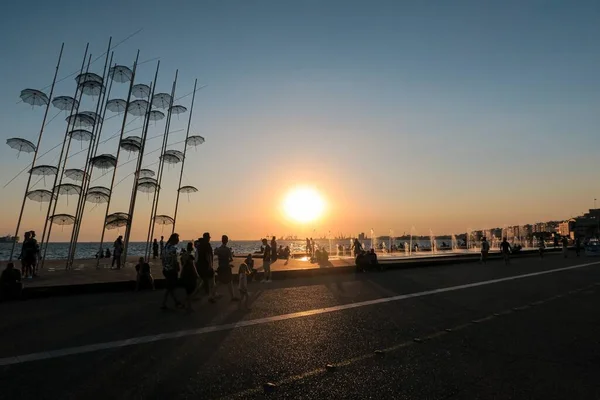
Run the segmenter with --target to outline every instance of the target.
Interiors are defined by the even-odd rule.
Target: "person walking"
[[[164,241],[164,236],[161,236],[159,245],[160,255],[161,261],[163,258],[163,254],[165,246]]]
[[[214,304],[216,300],[215,291],[215,284],[213,264],[214,259],[213,250],[210,241],[211,238],[209,233],[205,232],[202,238],[198,240],[196,259],[196,265],[197,271],[201,279],[205,291],[208,296],[208,301]]]
[[[165,246],[162,254],[163,274],[165,278],[166,288],[161,309],[166,310],[167,308],[167,301],[170,296],[172,298],[177,308],[183,308],[183,305],[178,300],[175,292],[177,285],[180,268],[177,255],[177,245],[179,242],[179,236],[177,233],[173,233],[168,240]]]
[[[159,245],[157,239],[155,238],[153,242],[153,259],[157,259],[159,255]]]
[[[509,242],[508,242],[506,237],[504,237],[503,240],[500,245],[501,252],[503,255],[504,260],[505,264],[506,265],[510,264],[510,254],[511,250],[512,250]]]
[[[355,238],[351,248],[353,250],[355,258],[361,253],[363,249],[361,244],[357,237]]]
[[[485,264],[487,263],[487,260],[489,252],[490,247],[489,242],[488,242],[486,237],[482,237],[481,248],[481,254],[480,263]]]
[[[563,237],[561,241],[562,245],[562,250],[563,256],[564,258],[568,258],[568,239],[565,235],[565,237]]]
[[[36,239],[36,235],[35,231],[30,231],[32,246],[35,250],[34,249],[34,254],[32,260],[32,269],[33,277],[37,277],[38,275],[38,261],[41,257],[39,244]]]
[[[276,238],[277,237],[273,236],[271,242],[270,247],[271,245],[271,263],[275,263],[276,262],[278,258],[278,254]]]
[[[222,245],[215,250],[215,254],[218,259],[218,267],[217,269],[218,279],[220,283],[226,286],[228,291],[230,295],[231,301],[238,301],[239,299],[234,295],[232,279],[232,270],[233,266],[230,264],[233,260],[233,254],[231,249],[227,245],[229,240],[227,235],[222,235]]]
[[[261,283],[271,283],[271,249],[266,238],[262,238],[262,243],[264,248],[263,257],[263,263],[264,277]]]
[[[194,260],[194,247],[192,242],[189,242],[186,247],[185,252],[181,256],[181,263],[182,267],[181,276],[181,282],[186,291],[185,306],[187,312],[193,311],[191,303],[192,301],[192,297],[196,290],[199,277]]]
[[[119,236],[115,241],[113,245],[114,248],[113,253],[113,258],[111,266],[111,268],[114,268],[116,262],[117,267],[115,268],[117,269],[121,269],[121,258],[124,247],[123,241],[123,237]]]

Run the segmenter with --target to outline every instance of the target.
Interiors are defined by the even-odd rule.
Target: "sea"
[[[228,245],[233,251],[235,255],[240,256],[260,251],[261,243],[259,240],[243,240],[237,241],[231,240]],[[81,242],[77,244],[75,259],[86,259],[95,258],[100,246],[99,242]],[[60,242],[58,243],[49,243],[46,253],[46,259],[66,259],[69,248],[69,243]],[[331,245],[334,255],[339,244],[345,247],[350,247],[350,239],[319,239],[314,242],[319,247],[323,247],[329,251]],[[306,251],[306,244],[304,240],[278,240],[277,244],[284,247],[289,246],[293,253],[302,253]],[[145,252],[146,242],[131,242],[128,251],[128,255],[133,256],[143,256]],[[0,261],[5,261],[9,259],[12,243],[0,243]],[[413,244],[418,243],[420,248],[425,249],[430,248],[430,242],[427,240],[413,240]],[[371,243],[370,238],[362,242],[365,249],[370,248]],[[15,259],[19,256],[21,245],[20,243],[16,246],[14,257]],[[103,245],[104,252],[108,247],[113,252],[112,241]],[[217,241],[210,241],[214,249],[222,244]],[[183,247],[189,241],[185,240],[180,243],[179,247]],[[438,248],[442,245],[443,240],[436,240]],[[445,243],[449,243],[446,239]]]

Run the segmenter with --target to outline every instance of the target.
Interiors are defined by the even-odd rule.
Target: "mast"
[[[133,66],[132,75],[130,83],[127,97],[126,102],[126,107],[124,111],[124,115],[121,127],[116,157],[118,167],[118,162],[121,148],[120,144],[123,138],[123,137],[127,123],[127,117],[129,108],[129,104],[131,99],[131,93],[134,85],[137,66],[139,58],[140,51],[138,50]],[[112,197],[112,193],[114,185],[116,174],[116,166],[111,178],[111,183],[109,188],[110,192],[108,199],[104,218],[102,222],[102,230],[100,244],[99,249],[101,253],[106,229],[106,220],[108,216]],[[100,257],[97,257],[96,268],[98,268],[100,261]]]
[[[70,268],[75,257],[75,251],[82,220],[86,197],[87,187],[89,184],[93,170],[91,163],[91,159],[95,156],[96,151],[101,135],[105,113],[105,108],[103,108],[106,99],[110,96],[113,80],[110,81],[107,89],[105,89],[107,77],[107,68],[110,68],[114,53],[110,51],[112,39],[110,36],[108,44],[102,78],[103,89],[97,101],[95,110],[96,116],[100,116],[100,120],[95,122],[92,132],[92,138],[88,148],[80,192],[78,198],[77,206],[75,216],[75,222],[71,236],[67,261],[67,268]]]
[[[52,102],[52,98],[63,53],[64,47],[64,42],[63,42],[60,49],[59,56],[49,94],[49,100],[45,110],[38,138],[31,165],[31,168],[35,167],[36,162],[39,149],[45,126],[48,113]],[[17,223],[13,242],[9,259],[9,261],[12,261],[17,241],[16,241],[19,231],[26,202],[27,194],[31,183],[32,173],[30,172],[26,185],[22,203]]]
[[[49,203],[47,212],[40,246],[41,246],[45,243],[44,251],[42,256],[40,268],[43,268],[48,245],[48,243],[52,227],[52,224],[48,225],[51,209],[53,208],[52,214],[54,214],[58,200],[58,193],[56,193]],[[65,138],[62,145],[61,150],[57,164],[57,172],[54,178],[53,187],[53,191],[54,193],[59,176],[61,163],[63,160],[63,154],[65,157],[65,164],[66,162],[66,156],[68,153],[70,145],[70,139],[69,135],[70,127],[68,121],[65,133]],[[82,92],[80,93],[78,84],[77,84],[73,98],[78,100],[72,104],[70,116],[73,112],[78,113]],[[89,43],[87,43],[79,74],[82,74],[85,67],[85,62],[88,57]],[[91,53],[88,58],[91,60]],[[62,173],[60,179],[62,182]],[[88,62],[88,69],[89,67],[89,60]],[[66,153],[65,155],[65,146],[66,148]]]
[[[189,135],[194,105],[195,96],[196,94],[197,80],[196,78],[194,85],[194,89],[192,97],[188,122],[185,141],[184,146],[183,159],[180,174],[178,187],[175,206],[175,209],[173,217],[173,222],[172,233],[176,232],[175,231],[175,227],[177,219],[178,208],[180,193],[181,186],[183,173],[186,160],[187,146],[188,148],[187,142]]]
[[[157,188],[154,194],[151,212],[149,229],[147,239],[145,253],[145,258],[149,260],[150,245],[154,231],[156,213],[160,196],[160,189],[162,181],[162,176],[164,168],[164,155],[168,143],[168,139],[172,114],[172,109],[175,93],[178,75],[178,70],[176,69],[175,78],[173,82],[167,118],[163,140],[162,148],[159,160],[159,165],[157,177]]]
[[[158,60],[154,80],[153,82],[149,99],[149,108],[146,113],[142,135],[141,147],[138,158],[135,171],[129,210],[128,214],[129,220],[126,229],[124,241],[124,248],[123,255],[125,264],[127,259],[128,247],[130,238],[136,199],[137,197],[137,187],[139,179],[139,175],[142,165],[146,142],[146,139],[149,126],[149,116],[152,106],[152,101],[157,83],[158,76],[160,65],[160,60]]]

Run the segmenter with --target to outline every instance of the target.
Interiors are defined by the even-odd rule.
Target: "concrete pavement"
[[[250,285],[252,311],[242,312],[224,296],[215,306],[203,300],[195,304],[197,312],[187,315],[178,311],[158,311],[162,292],[125,293],[49,298],[0,305],[0,365],[0,394],[0,398],[243,398],[264,397],[264,383],[276,385],[270,397],[279,398],[534,398],[599,398],[599,389],[595,377],[599,371],[600,345],[597,335],[600,317],[595,309],[600,299],[600,264],[594,259],[549,256],[543,260],[535,258],[515,259],[509,267],[497,260],[485,266],[473,264],[361,274],[345,274]]]

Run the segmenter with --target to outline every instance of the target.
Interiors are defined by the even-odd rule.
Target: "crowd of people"
[[[253,254],[248,254],[237,270],[238,275],[237,290],[234,286],[233,267],[233,250],[228,246],[229,240],[228,235],[223,235],[221,239],[221,245],[213,249],[210,242],[211,237],[207,231],[202,237],[193,242],[189,242],[179,251],[180,238],[177,233],[172,234],[164,245],[162,236],[160,243],[155,239],[153,243],[153,258],[160,256],[166,288],[161,308],[166,310],[170,299],[176,308],[184,309],[188,312],[192,311],[192,301],[205,294],[210,303],[215,303],[219,297],[217,287],[225,287],[231,301],[238,302],[240,309],[248,309],[248,283],[257,279],[258,271],[255,267]],[[261,253],[263,276],[261,283],[271,283],[271,264],[279,259],[288,260],[291,254],[289,247],[277,246],[275,236],[270,242],[266,239],[262,239]],[[146,287],[154,289],[154,279],[151,274],[149,265],[142,256],[136,268],[137,274],[136,290]],[[177,289],[180,285],[185,291],[185,295],[182,300],[177,294]],[[214,264],[216,258],[216,269]]]

